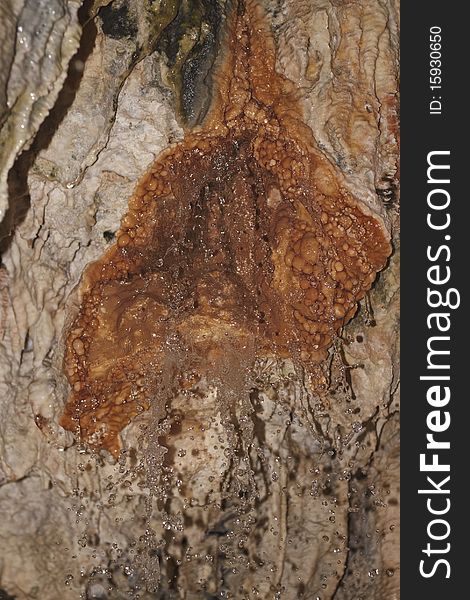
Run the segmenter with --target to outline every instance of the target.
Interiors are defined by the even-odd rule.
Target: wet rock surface
[[[116,464],[108,454],[95,455],[59,423],[70,390],[63,369],[67,333],[80,306],[76,287],[87,264],[100,258],[124,234],[121,221],[137,182],[163,150],[183,139],[183,128],[202,126],[210,103],[217,102],[216,68],[223,56],[229,7],[213,3],[115,2],[87,4],[78,54],[62,67],[68,71],[59,119],[46,121],[41,141],[32,146],[27,163],[18,158],[11,174],[10,203],[27,194],[24,213],[10,220],[9,235],[2,244],[1,299],[1,344],[0,505],[4,518],[1,526],[0,587],[15,598],[339,598],[398,598],[397,502],[398,276],[396,213],[397,141],[397,42],[396,5],[384,2],[265,3],[263,8],[273,32],[273,53],[277,72],[293,81],[303,116],[323,157],[343,186],[368,215],[377,215],[393,243],[393,255],[349,324],[338,330],[320,367],[325,386],[321,394],[309,387],[304,370],[287,356],[257,356],[252,347],[226,349],[210,378],[175,378],[175,365],[183,364],[186,348],[176,341],[168,347],[158,381],[160,400],[122,429],[122,455]]]

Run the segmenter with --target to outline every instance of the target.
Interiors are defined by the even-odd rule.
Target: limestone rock
[[[87,3],[77,18],[80,2],[11,0],[2,4],[0,21],[6,43],[0,66],[1,211],[11,208],[4,222],[0,276],[0,503],[0,589],[17,599],[138,598],[144,599],[262,598],[325,600],[398,599],[397,517],[398,345],[397,115],[398,7],[392,0],[262,2],[274,32],[277,70],[295,83],[307,122],[321,151],[335,166],[347,189],[384,220],[391,234],[394,254],[354,318],[333,344],[324,367],[326,390],[321,397],[309,392],[301,375],[289,361],[261,360],[254,375],[258,392],[251,394],[244,381],[232,383],[247,392],[241,401],[224,398],[224,384],[189,395],[175,389],[166,415],[149,410],[123,430],[125,452],[116,464],[109,455],[92,455],[58,424],[69,389],[63,371],[63,333],[77,307],[76,288],[85,267],[111,245],[137,181],[162,150],[183,138],[183,129],[202,121],[210,101],[211,75],[224,48],[225,4],[206,0],[140,2],[132,0]],[[235,377],[228,355],[226,376]]]

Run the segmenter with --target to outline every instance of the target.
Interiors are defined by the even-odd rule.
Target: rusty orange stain
[[[229,348],[241,353],[252,346],[254,359],[266,356],[290,357],[309,372],[323,359],[336,333],[354,314],[358,303],[383,267],[391,250],[385,226],[342,186],[332,166],[318,148],[310,128],[304,124],[294,84],[275,71],[275,46],[266,20],[255,1],[234,13],[228,33],[227,54],[216,75],[214,101],[203,126],[188,133],[182,142],[164,151],[137,185],[117,235],[117,242],[96,262],[86,267],[80,287],[81,306],[66,336],[65,370],[71,389],[60,424],[93,447],[119,452],[119,432],[139,413],[149,408],[158,391],[158,377],[169,348],[176,338],[183,351],[179,373],[175,372],[175,385],[189,385],[206,375]]]

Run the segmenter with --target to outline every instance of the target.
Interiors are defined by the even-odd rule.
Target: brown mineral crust
[[[294,85],[275,71],[274,43],[257,3],[247,2],[234,16],[227,34],[228,55],[219,67],[212,109],[201,129],[188,133],[183,142],[164,151],[139,183],[121,223],[116,242],[101,259],[86,268],[81,285],[81,304],[78,315],[66,335],[65,370],[72,389],[61,423],[93,447],[119,452],[119,432],[140,412],[148,408],[158,390],[157,377],[166,354],[170,337],[176,337],[191,356],[197,356],[197,376],[202,376],[228,347],[244,351],[250,341],[256,345],[253,358],[270,355],[293,358],[309,372],[323,359],[337,331],[353,316],[357,306],[391,253],[387,233],[379,218],[370,214],[343,187],[331,165],[316,146],[310,129],[303,123]]]

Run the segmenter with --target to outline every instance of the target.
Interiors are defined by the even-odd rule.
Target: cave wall
[[[251,423],[244,426],[246,405],[241,405],[231,429],[220,394],[205,389],[189,407],[183,395],[175,394],[167,417],[147,412],[122,433],[125,452],[116,464],[109,455],[93,455],[58,424],[69,389],[63,373],[64,330],[76,305],[75,291],[84,267],[110,247],[137,180],[163,149],[183,138],[184,130],[202,121],[210,99],[210,75],[224,46],[223,28],[231,6],[210,2],[64,1],[27,3],[13,0],[3,5],[2,25],[7,44],[0,70],[2,227],[0,373],[2,419],[0,423],[0,588],[14,598],[239,598],[398,599],[398,314],[397,139],[398,13],[395,2],[372,0],[263,3],[274,33],[277,70],[296,83],[305,116],[318,145],[353,194],[371,210],[382,214],[395,248],[386,268],[332,347],[325,365],[329,390],[320,399],[309,393],[301,376],[288,361],[266,360],[258,365],[259,392],[250,396]]]

